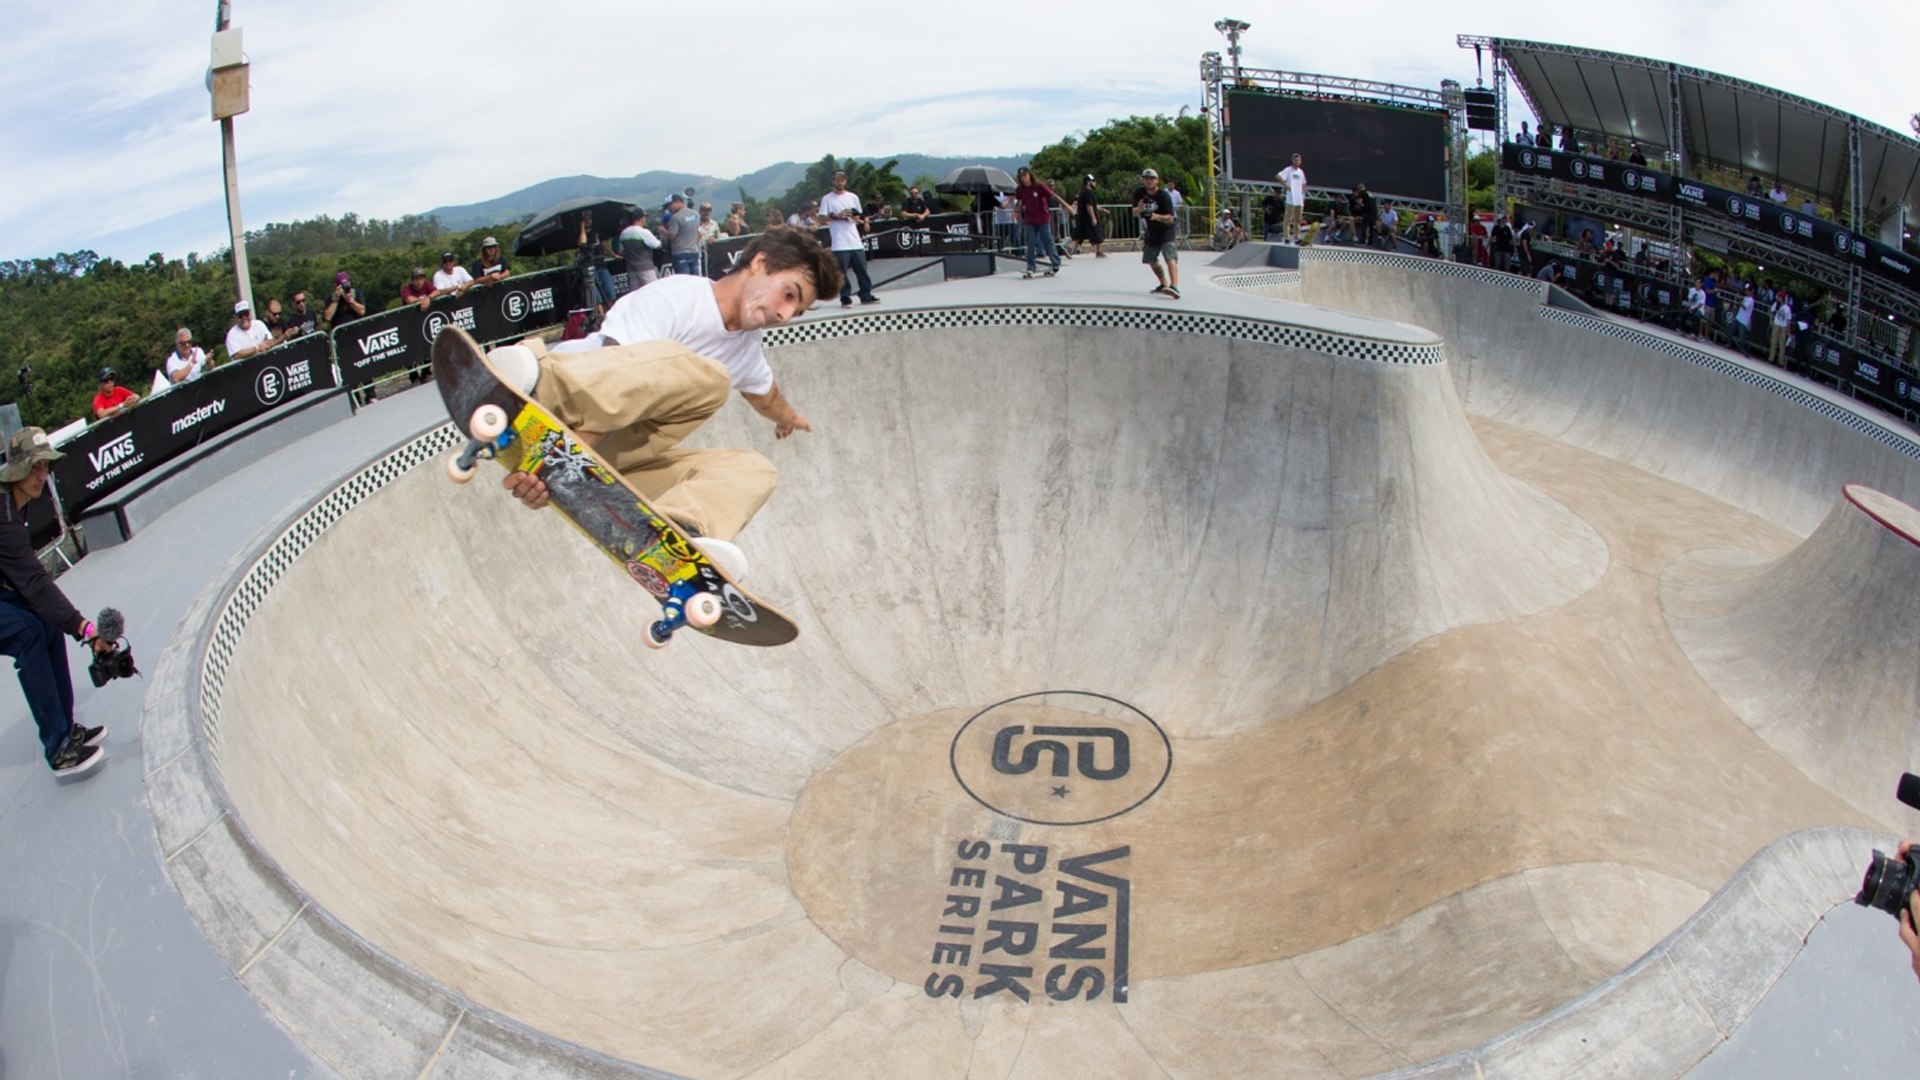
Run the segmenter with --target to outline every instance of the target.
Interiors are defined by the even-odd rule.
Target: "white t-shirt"
[[[256,318],[251,321],[248,329],[243,330],[237,323],[230,327],[226,334],[225,343],[230,357],[236,356],[241,351],[254,348],[268,340],[271,335],[264,322]]]
[[[1297,206],[1303,206],[1307,182],[1303,169],[1290,165],[1278,174],[1277,179],[1287,185],[1287,204]]]
[[[856,215],[863,209],[858,195],[850,190],[843,192],[830,192],[821,198],[820,213],[829,218],[830,248],[835,251],[863,249],[864,244],[860,236],[857,221],[850,219],[843,220],[833,219],[831,215],[842,210],[852,210]]]
[[[658,340],[675,340],[697,354],[719,361],[728,369],[733,387],[745,394],[760,395],[769,392],[775,381],[762,349],[762,332],[758,330],[734,332],[726,329],[713,290],[714,283],[701,275],[671,275],[621,297],[607,312],[600,331],[623,345]]]
[[[469,283],[473,280],[466,269],[456,264],[451,272],[444,270],[436,270],[432,277],[433,284],[436,290],[452,290]]]
[[[1779,300],[1775,302],[1772,314],[1772,325],[1777,328],[1783,328],[1788,327],[1792,319],[1792,308],[1790,300]]]
[[[197,346],[193,346],[188,357],[182,358],[176,349],[168,354],[166,372],[169,383],[183,370],[192,369],[185,382],[197,378],[203,371],[206,359],[204,351]],[[261,325],[256,321],[255,326]]]
[[[1736,314],[1736,321],[1742,328],[1751,326],[1755,303],[1754,298],[1750,293],[1743,297],[1742,302]]]

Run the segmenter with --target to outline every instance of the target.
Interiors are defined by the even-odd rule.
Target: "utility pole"
[[[221,126],[226,203],[237,298],[251,305],[251,289],[241,216],[233,117],[249,110],[249,67],[242,49],[241,30],[230,27],[230,0],[218,0],[215,31],[213,36],[208,84],[212,99],[212,114]]]

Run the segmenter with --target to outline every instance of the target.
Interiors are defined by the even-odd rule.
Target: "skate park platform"
[[[803,625],[796,645],[763,653],[682,635],[662,654],[637,646],[653,604],[556,519],[440,478],[452,435],[431,392],[401,394],[234,474],[62,579],[77,602],[127,607],[149,678],[80,692],[86,720],[113,722],[108,766],[83,784],[52,786],[20,735],[0,767],[12,816],[2,1048],[22,1075],[875,1075],[1790,1076],[1911,1061],[1919,994],[1888,917],[1847,904],[1871,848],[1920,831],[1891,795],[1913,748],[1915,524],[1920,478],[1914,432],[1792,377],[1635,325],[1545,305],[1537,282],[1378,253],[1306,251],[1293,271],[1246,260],[1213,268],[1190,254],[1180,302],[1156,297],[1133,258],[1075,259],[1058,279],[984,278],[887,293],[879,309],[820,310],[769,338],[780,384],[817,429],[784,442],[736,403],[699,433],[702,444],[754,446],[782,468],[782,486],[744,536],[756,589]]]

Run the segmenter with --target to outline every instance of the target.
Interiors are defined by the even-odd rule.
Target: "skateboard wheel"
[[[664,622],[656,622],[649,625],[643,633],[643,640],[647,647],[655,650],[664,649],[670,642],[671,631],[666,629]]]
[[[711,593],[698,593],[688,599],[684,607],[686,622],[696,628],[708,628],[718,623],[725,609],[719,599]]]
[[[473,438],[483,443],[492,441],[504,431],[507,425],[507,416],[505,410],[494,404],[483,404],[476,409],[470,419],[469,432]]]
[[[463,463],[462,459],[463,455],[456,453],[448,458],[446,462],[446,471],[449,479],[458,484],[467,484],[473,477],[476,469],[472,463]]]

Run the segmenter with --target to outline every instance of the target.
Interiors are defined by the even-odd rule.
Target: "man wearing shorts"
[[[1286,242],[1298,245],[1302,228],[1307,180],[1302,165],[1302,156],[1295,152],[1291,159],[1291,165],[1278,173],[1276,179],[1286,186],[1286,205],[1282,231]]]
[[[1142,261],[1152,269],[1158,283],[1150,292],[1178,299],[1178,251],[1175,242],[1175,210],[1170,194],[1162,187],[1156,170],[1149,168],[1142,171],[1142,185],[1133,192],[1133,204],[1142,226]]]

